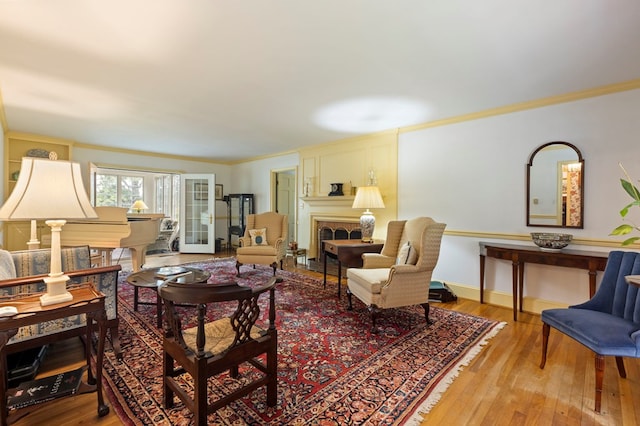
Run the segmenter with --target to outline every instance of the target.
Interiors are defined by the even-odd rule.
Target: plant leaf
[[[634,227],[630,225],[626,224],[624,224],[615,228],[609,235],[625,235],[633,231]]]
[[[621,184],[623,188],[636,202],[640,202],[640,191],[629,181],[622,179],[621,180]]]
[[[630,245],[634,243],[638,240],[640,240],[640,237],[634,237],[627,239],[622,242],[622,245],[625,246]]]

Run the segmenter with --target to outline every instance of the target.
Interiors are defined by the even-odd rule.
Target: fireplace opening
[[[309,269],[322,272],[324,268],[324,258],[322,249],[324,240],[361,239],[362,235],[358,218],[321,218],[313,221],[312,228],[312,235],[315,237],[311,243],[312,248],[309,253],[311,254],[308,264]],[[327,262],[327,273],[333,275],[337,275],[337,260],[328,257]]]

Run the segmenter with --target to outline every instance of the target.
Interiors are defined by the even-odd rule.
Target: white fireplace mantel
[[[347,195],[349,196],[324,196],[302,197],[300,199],[311,206],[317,207],[336,206],[346,206],[351,207],[356,196]]]

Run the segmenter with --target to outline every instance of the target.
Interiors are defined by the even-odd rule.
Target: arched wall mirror
[[[527,226],[561,227],[566,228],[583,228],[584,214],[584,205],[583,201],[584,189],[584,161],[579,150],[573,145],[567,142],[557,141],[547,143],[539,147],[531,154],[527,167]]]

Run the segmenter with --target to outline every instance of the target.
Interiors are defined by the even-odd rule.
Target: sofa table
[[[589,293],[591,298],[595,293],[597,271],[604,271],[608,257],[608,252],[597,252],[567,249],[555,252],[545,251],[536,246],[505,244],[484,242],[480,242],[480,303],[484,303],[484,291],[485,257],[500,259],[512,261],[513,319],[517,322],[517,306],[519,301],[519,312],[523,311],[523,290],[525,263],[530,263],[589,270]]]
[[[323,262],[323,272],[324,276],[323,285],[326,289],[327,277],[327,256],[338,260],[338,297],[340,297],[341,289],[342,266],[351,267],[362,267],[363,263],[362,256],[363,253],[379,253],[382,249],[385,243],[377,242],[370,243],[359,240],[351,240],[347,239],[343,240],[322,240]]]
[[[109,413],[109,408],[104,402],[102,390],[102,369],[104,353],[104,346],[107,328],[106,321],[105,296],[99,292],[90,283],[76,287],[68,289],[73,297],[72,301],[41,307],[40,300],[41,293],[24,296],[18,296],[11,298],[4,298],[0,303],[0,307],[12,306],[17,308],[17,313],[10,316],[0,317],[0,361],[2,365],[0,372],[0,424],[4,426],[16,418],[22,417],[19,408],[9,415],[7,401],[6,353],[5,348],[12,336],[16,335],[20,327],[26,326],[82,314],[86,314],[86,335],[85,354],[88,373],[87,383],[83,387],[84,391],[97,391],[98,413],[99,418]],[[95,374],[91,368],[91,343],[94,321],[98,324],[99,335],[95,366]]]

